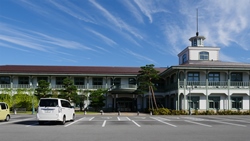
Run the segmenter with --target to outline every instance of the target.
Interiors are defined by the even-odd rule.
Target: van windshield
[[[54,107],[58,106],[58,100],[56,99],[41,99],[40,102],[39,106],[44,107]]]

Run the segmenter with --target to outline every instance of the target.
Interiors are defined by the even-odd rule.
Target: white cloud
[[[168,14],[168,9],[167,11],[165,7],[164,9],[164,1],[152,0],[134,0],[134,1],[140,9],[144,14],[146,16],[147,16],[151,24],[153,21],[153,14],[161,12],[167,12]]]
[[[117,45],[117,43],[111,39],[98,32],[91,29],[85,29],[99,37],[100,38],[106,43],[111,46]]]
[[[137,59],[152,63],[156,64],[157,62],[152,59],[147,57],[134,52],[128,49],[123,49],[125,52],[137,58]]]

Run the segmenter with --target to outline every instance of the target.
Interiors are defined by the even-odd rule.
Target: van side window
[[[1,104],[1,108],[2,110],[7,109],[6,104],[2,103],[0,103]]]
[[[67,101],[61,100],[62,107],[65,107],[70,108],[71,106],[69,102]]]

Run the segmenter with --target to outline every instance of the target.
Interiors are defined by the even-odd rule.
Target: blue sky
[[[250,0],[241,0],[237,1],[233,0],[172,0],[0,0],[0,65],[50,65],[73,66],[132,66],[139,67],[148,64],[153,64],[157,67],[162,67],[178,65],[178,61],[177,54],[182,50],[190,45],[189,38],[196,35],[196,9],[199,8],[199,33],[207,38],[203,45],[221,47],[220,60],[230,62],[239,62],[250,63]]]

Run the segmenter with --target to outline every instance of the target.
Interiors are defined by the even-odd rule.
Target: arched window
[[[204,51],[199,53],[200,59],[201,60],[209,60],[209,52],[206,52]]]
[[[185,53],[182,57],[182,63],[185,63],[187,60],[187,55]]]

